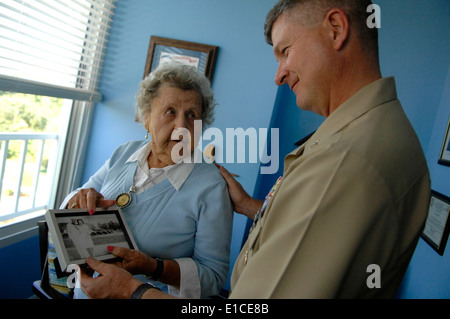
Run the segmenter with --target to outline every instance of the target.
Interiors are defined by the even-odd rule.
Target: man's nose
[[[277,71],[275,75],[275,81],[276,85],[281,86],[285,84],[288,75],[288,71],[284,68],[283,68],[281,64],[279,64]]]

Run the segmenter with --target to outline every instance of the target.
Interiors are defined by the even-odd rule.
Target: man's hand
[[[129,299],[133,293],[142,282],[136,279],[127,271],[112,264],[107,264],[99,261],[91,257],[89,257],[86,261],[90,268],[98,272],[100,276],[93,278],[88,275],[86,271],[80,270],[80,285],[85,294],[90,298],[101,299],[122,299],[124,298]]]
[[[230,196],[233,203],[235,212],[245,215],[249,218],[253,219],[258,211],[263,205],[263,201],[255,199],[248,195],[248,193],[244,190],[242,186],[222,165],[215,164],[219,169],[222,176],[227,183]]]
[[[112,264],[108,264],[89,257],[86,261],[89,267],[100,274],[97,278],[93,278],[84,270],[80,269],[80,284],[81,288],[88,297],[94,299],[129,299],[133,293],[142,283],[142,282],[135,278],[128,272],[124,269]],[[174,297],[163,292],[157,289],[149,289],[142,295],[142,299],[173,299]]]

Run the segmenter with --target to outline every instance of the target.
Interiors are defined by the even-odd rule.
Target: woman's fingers
[[[115,204],[115,200],[108,199],[104,199],[103,195],[92,188],[87,189],[80,189],[69,201],[67,207],[70,209],[85,208],[89,209],[89,213],[92,215],[95,211],[95,207],[102,207],[107,208],[112,206]]]

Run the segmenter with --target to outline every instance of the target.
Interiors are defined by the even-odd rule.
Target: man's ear
[[[330,37],[333,42],[333,48],[338,51],[342,49],[348,39],[350,30],[350,26],[349,19],[346,13],[342,9],[334,8],[329,10],[324,20],[324,25],[328,28]]]

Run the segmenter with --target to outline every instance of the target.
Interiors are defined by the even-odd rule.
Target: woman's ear
[[[349,36],[350,26],[349,19],[346,13],[342,9],[336,8],[332,8],[334,9],[329,10],[324,20],[324,25],[328,28],[330,37],[333,42],[333,48],[338,51],[342,49],[347,41]]]

